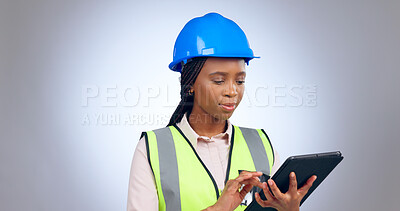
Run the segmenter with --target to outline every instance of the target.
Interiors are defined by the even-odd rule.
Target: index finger
[[[240,172],[239,176],[243,175],[252,174],[260,175],[261,177],[262,173],[263,172],[257,171],[248,171],[244,170]]]
[[[253,186],[258,186],[256,187],[262,188],[262,184],[258,178],[252,177],[247,179],[246,179],[242,181],[236,180],[238,182],[243,185],[247,185],[249,184]]]
[[[299,189],[298,190],[298,191],[303,197],[306,194],[311,187],[314,182],[317,178],[317,177],[318,176],[314,175],[310,177],[307,181],[305,185],[304,185]]]
[[[240,182],[244,180],[254,177],[258,177],[262,175],[262,172],[254,172],[242,171],[239,176],[234,180],[238,180],[236,181]]]

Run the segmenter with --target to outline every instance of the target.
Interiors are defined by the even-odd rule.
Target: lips
[[[236,103],[224,103],[219,105],[225,110],[229,111],[233,111],[236,107]]]

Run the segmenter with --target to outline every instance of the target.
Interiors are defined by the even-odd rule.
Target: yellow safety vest
[[[159,205],[159,210],[164,211],[177,211],[181,210],[186,211],[201,210],[215,204],[222,192],[217,186],[215,180],[194,149],[190,142],[176,125],[151,131],[143,132],[141,136],[145,136],[148,160],[154,175],[158,195]],[[274,160],[273,149],[268,137],[264,130],[260,129],[253,129],[233,126],[232,136],[230,142],[230,147],[225,184],[228,180],[236,178],[239,174],[239,170],[256,171],[260,171],[269,176]],[[244,205],[239,205],[235,211],[243,210],[248,206]]]

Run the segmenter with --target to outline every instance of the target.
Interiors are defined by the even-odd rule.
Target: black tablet
[[[272,178],[280,189],[282,193],[287,193],[289,186],[289,175],[291,171],[295,172],[298,184],[298,188],[302,187],[306,182],[312,175],[316,175],[317,177],[312,186],[302,200],[300,206],[308,197],[321,183],[338,164],[342,161],[343,157],[340,151],[335,152],[321,153],[304,155],[294,156],[288,158],[273,176]],[[264,208],[259,205],[255,199],[249,204],[245,211],[257,211],[276,210],[273,208]],[[263,200],[266,200],[265,195],[261,189],[260,195]]]

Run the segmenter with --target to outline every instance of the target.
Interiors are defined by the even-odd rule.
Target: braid
[[[172,115],[168,125],[166,126],[170,126],[177,123],[181,121],[185,113],[191,114],[190,113],[193,107],[194,95],[190,95],[189,92],[201,70],[207,58],[208,57],[196,57],[182,67],[180,83],[181,85],[181,91],[180,93],[181,97],[181,101]]]

